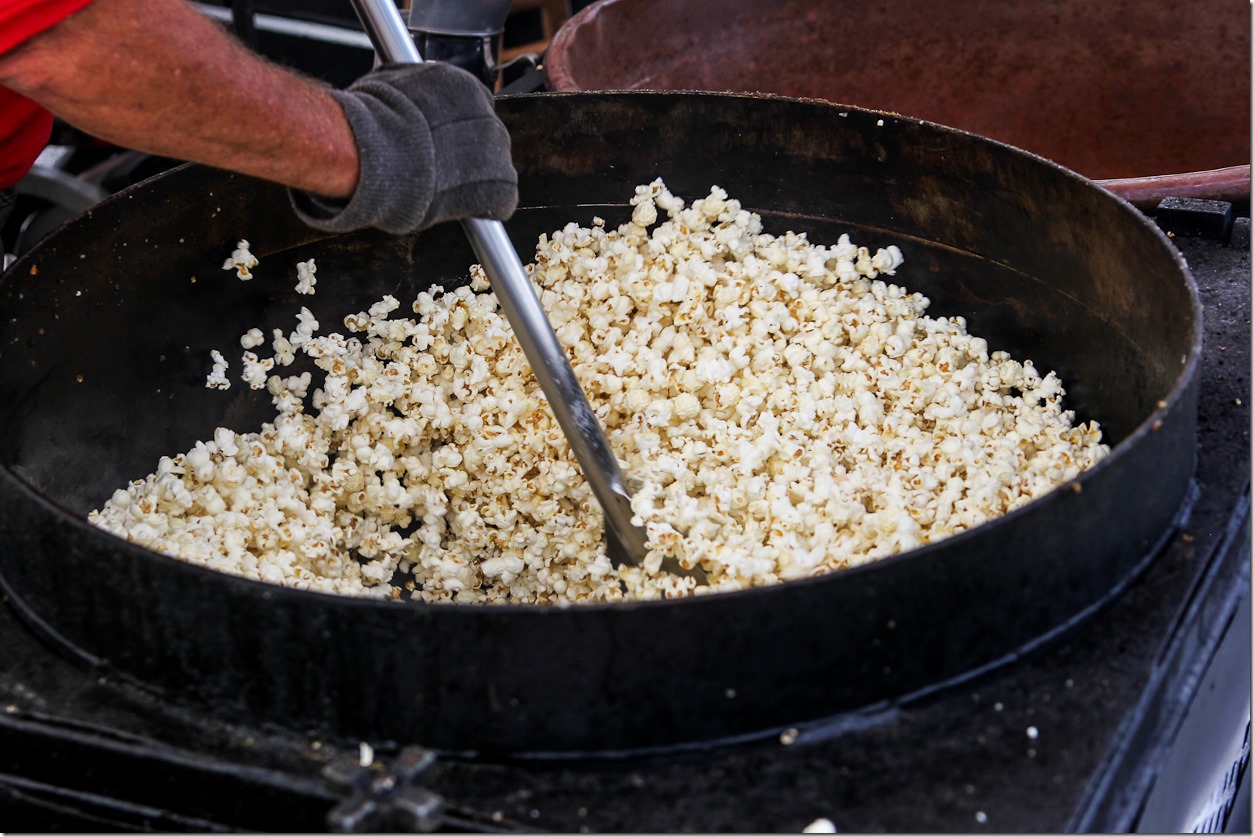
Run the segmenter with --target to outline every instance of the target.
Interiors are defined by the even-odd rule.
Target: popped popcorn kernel
[[[316,281],[316,264],[314,259],[310,259],[304,262],[298,262],[296,266],[298,279],[295,290],[298,294],[311,295],[315,293]]]
[[[206,379],[206,386],[210,388],[223,389],[229,389],[231,385],[230,381],[226,376],[226,372],[228,368],[228,364],[221,352],[215,349],[211,351],[212,368]]]
[[[228,259],[223,263],[223,270],[235,270],[239,279],[247,281],[254,277],[250,269],[259,265],[258,259],[251,253],[249,240],[240,240]]]

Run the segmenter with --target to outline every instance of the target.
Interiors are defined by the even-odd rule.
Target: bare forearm
[[[324,86],[262,60],[182,0],[98,0],[46,32],[0,56],[0,83],[30,97],[79,129],[124,147],[230,169],[332,197],[346,197],[355,189],[358,173],[357,151],[345,116]]]

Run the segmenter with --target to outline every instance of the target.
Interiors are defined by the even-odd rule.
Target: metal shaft
[[[462,225],[491,283],[500,304],[588,482],[604,512],[612,556],[618,561],[635,564],[642,560],[646,549],[646,533],[631,523],[630,497],[622,472],[520,260],[501,222],[481,219],[465,219]],[[421,63],[423,59],[392,0],[352,0],[358,15],[379,56],[391,63]]]

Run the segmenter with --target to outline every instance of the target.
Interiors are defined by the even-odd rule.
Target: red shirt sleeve
[[[33,36],[53,26],[73,13],[88,5],[92,0],[0,0],[0,53],[9,50]]]
[[[10,187],[27,172],[48,141],[53,123],[52,115],[31,101],[4,87],[0,87],[0,188]],[[58,23],[87,5],[92,0],[0,0],[0,55]]]

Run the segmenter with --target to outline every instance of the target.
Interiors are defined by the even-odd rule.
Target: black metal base
[[[446,758],[425,769],[412,768],[415,752],[373,754],[373,767],[361,769],[362,753],[286,733],[227,725],[181,711],[56,655],[6,607],[0,608],[0,819],[5,831],[298,831],[399,829],[682,832],[798,831],[817,818],[829,818],[840,831],[1015,831],[1249,830],[1249,808],[1237,791],[1247,779],[1249,696],[1250,268],[1247,219],[1237,218],[1234,246],[1225,241],[1176,237],[1200,285],[1206,320],[1206,352],[1201,374],[1198,466],[1191,512],[1151,566],[1119,600],[1062,639],[972,681],[866,715],[838,717],[764,740],[651,758],[497,763]],[[1217,786],[1194,788],[1188,799],[1171,797],[1164,777],[1209,754]],[[1188,713],[1216,689],[1237,693],[1224,712]]]

